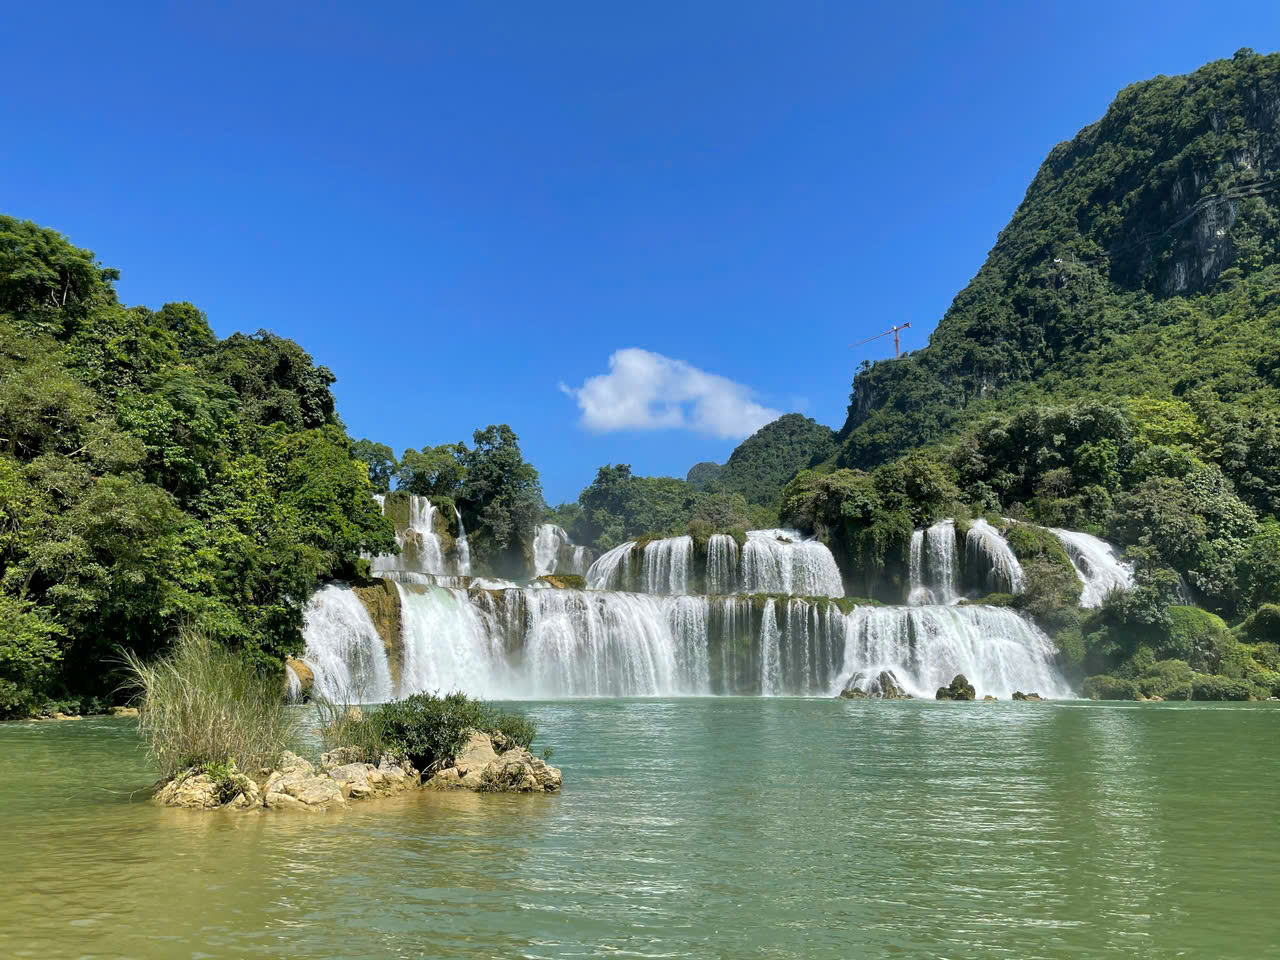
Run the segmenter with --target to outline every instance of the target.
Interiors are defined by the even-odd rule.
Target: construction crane
[[[890,330],[884,332],[850,345],[851,348],[864,345],[885,336],[892,335],[894,339],[895,353],[895,357],[900,357],[900,340],[899,331],[910,327],[910,321],[899,325],[893,325]]]

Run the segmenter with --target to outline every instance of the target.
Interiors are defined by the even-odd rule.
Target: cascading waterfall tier
[[[534,577],[557,573],[583,576],[587,574],[589,550],[584,546],[574,544],[565,530],[556,524],[540,524],[536,529],[533,543]]]
[[[858,674],[874,679],[882,670],[891,673],[906,692],[917,697],[932,698],[939,687],[947,685],[956,674],[964,674],[980,694],[1006,698],[1019,690],[1053,698],[1072,697],[1071,690],[1055,666],[1053,644],[1045,634],[1015,612],[1004,608],[977,606],[920,606],[916,607],[866,607],[855,609],[848,617],[842,679],[846,681]]]
[[[806,596],[841,597],[844,593],[841,575],[830,550],[815,538],[805,538],[798,531],[781,529],[748,531],[747,541],[741,552],[740,573],[741,592]]]
[[[587,574],[588,587],[595,590],[621,590],[670,595],[709,594],[713,595],[762,594],[820,597],[841,597],[844,592],[841,574],[829,549],[815,538],[807,538],[793,530],[772,529],[747,532],[745,544],[740,547],[734,537],[721,533],[708,538],[705,556],[697,557],[692,537],[687,536],[652,540],[645,543],[627,542],[608,551],[592,564]]]
[[[351,588],[342,583],[331,583],[314,592],[304,613],[305,660],[314,672],[313,694],[338,702],[383,702],[395,696],[387,649],[365,606]]]
[[[979,518],[971,522],[966,536],[965,565],[967,578],[978,583],[983,593],[1002,593],[1015,594],[1022,591],[1025,577],[1022,568],[1012,549],[997,529],[984,519]]]
[[[1046,636],[1012,610],[965,606],[860,607],[847,614],[828,599],[744,596],[683,596],[523,587],[462,590],[399,584],[403,631],[395,665],[389,665],[384,645],[358,598],[346,586],[332,585],[319,592],[308,609],[306,659],[315,667],[317,693],[337,698],[345,688],[382,692],[384,698],[425,690],[459,690],[482,697],[658,696],[724,694],[830,696],[857,672],[891,671],[914,695],[927,696],[961,671],[984,693],[1006,696],[1016,689],[1063,697],[1070,693],[1053,664],[1053,649]],[[393,672],[401,681],[391,689]]]
[[[689,595],[694,562],[694,544],[691,536],[672,538],[656,539],[643,544],[626,542],[608,551],[592,564],[586,575],[588,586],[595,590],[629,590],[645,593],[667,595]]]
[[[1117,549],[1105,541],[1085,533],[1051,527],[1051,531],[1060,540],[1083,586],[1080,603],[1084,608],[1099,608],[1112,590],[1130,590],[1134,585],[1132,565],[1121,560]]]
[[[926,529],[914,531],[910,545],[910,589],[908,603],[912,605],[949,604],[958,602],[963,596],[959,584],[959,568],[955,520],[947,519],[934,524]]]
[[[399,555],[378,555],[370,558],[372,571],[378,574],[398,572],[420,573],[438,576],[469,576],[471,572],[470,551],[461,516],[455,508],[454,513],[457,535],[447,551],[438,529],[438,509],[428,498],[415,495],[374,495],[384,515],[390,511],[396,526],[396,539],[401,551]]]

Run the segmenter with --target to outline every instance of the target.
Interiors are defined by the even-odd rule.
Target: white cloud
[[[592,431],[685,429],[722,438],[744,438],[782,414],[754,401],[752,389],[722,376],[708,373],[682,361],[638,348],[618,349],[609,359],[609,373],[589,377],[580,388],[559,384],[562,391],[575,398],[582,412],[581,424]]]

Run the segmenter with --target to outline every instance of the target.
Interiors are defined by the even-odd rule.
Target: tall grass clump
[[[169,778],[191,767],[231,769],[249,772],[273,767],[296,740],[297,722],[284,703],[280,681],[264,675],[232,651],[199,631],[183,629],[169,654],[147,663],[129,651],[124,656],[130,687],[137,689],[141,731],[150,757]]]
[[[362,700],[347,694],[336,700],[314,693],[311,700],[318,722],[316,731],[326,752],[340,748],[354,748],[361,754],[360,762],[378,764],[382,757],[396,752],[385,740],[379,708],[360,705]]]

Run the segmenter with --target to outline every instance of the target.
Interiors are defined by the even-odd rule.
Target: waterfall
[[[666,598],[636,594],[562,590],[516,591],[527,612],[519,644],[523,647],[526,666],[525,689],[536,696],[644,696],[707,693],[706,598]]]
[[[643,549],[642,568],[644,592],[652,594],[685,595],[689,593],[689,576],[693,561],[693,538],[687,536],[655,540],[648,543]]]
[[[761,654],[761,695],[774,696],[782,693],[782,666],[780,646],[781,638],[776,619],[775,601],[771,596],[765,603],[760,634]]]
[[[364,605],[347,585],[335,583],[323,587],[314,593],[304,612],[305,661],[314,671],[313,695],[339,702],[381,702],[391,698],[394,694],[386,648]]]
[[[597,590],[615,590],[626,589],[626,583],[630,578],[632,552],[635,546],[635,542],[626,542],[609,550],[592,563],[586,575],[589,588]]]
[[[1023,589],[1024,576],[1021,565],[1002,535],[984,519],[979,518],[971,522],[966,538],[966,573],[980,584],[981,593],[1003,593],[1016,594]]]
[[[580,545],[573,545],[570,550],[568,562],[568,573],[580,576],[585,576],[588,568],[588,548]],[[564,566],[564,560],[560,561]]]
[[[561,545],[570,542],[567,534],[559,525],[544,523],[536,528],[533,544],[534,564],[534,577],[556,573],[558,565]]]
[[[1108,593],[1114,589],[1127,590],[1133,588],[1133,570],[1131,565],[1123,562],[1114,546],[1096,537],[1080,532],[1051,528],[1051,532],[1060,540],[1083,585],[1080,603],[1083,607],[1096,608],[1101,606]]]
[[[797,596],[816,596],[839,597],[844,593],[841,575],[828,548],[814,538],[806,539],[795,530],[768,529],[748,531],[746,544],[740,556],[741,591],[747,593],[783,594]]]
[[[910,589],[908,600],[909,605],[950,604],[962,599],[958,581],[957,542],[954,519],[944,519],[923,530],[914,530],[910,544]]]
[[[979,606],[925,606],[917,607],[867,607],[855,609],[848,617],[842,677],[846,681],[858,672],[874,677],[882,670],[894,674],[905,691],[917,697],[932,698],[938,687],[947,685],[956,674],[964,674],[982,696],[988,694],[1007,699],[1016,690],[1057,698],[1073,696],[1055,665],[1053,643],[1039,629],[1010,609]]]
[[[739,549],[736,540],[728,534],[714,534],[707,541],[707,560],[706,589],[709,594],[725,595],[737,592]]]
[[[399,693],[464,691],[474,696],[501,697],[515,693],[507,679],[505,653],[495,632],[464,591],[436,587],[418,588],[397,584],[401,603],[402,621],[403,668]]]
[[[907,692],[927,698],[961,672],[983,693],[1007,698],[1016,688],[1054,698],[1071,694],[1054,666],[1052,643],[1028,621],[1009,609],[974,606],[859,607],[846,616],[835,603],[798,597],[686,596],[519,586],[499,581],[482,590],[474,582],[471,591],[400,583],[402,664],[395,688],[386,649],[361,601],[349,587],[336,583],[319,590],[307,607],[305,660],[315,670],[315,693],[335,699],[382,700],[419,691],[462,691],[475,696],[496,698],[708,695],[712,694],[831,695],[858,672],[872,677],[889,670]]]
[[[470,574],[470,561],[469,546],[460,516],[455,509],[459,534],[455,543],[454,563],[450,564],[446,559],[442,543],[435,529],[435,518],[437,509],[427,497],[407,495],[407,526],[401,528],[397,523],[396,538],[401,551],[399,555],[379,555],[371,558],[371,570],[378,574],[393,572],[416,572],[436,575],[465,576]],[[387,507],[387,497],[375,494],[374,498],[385,514]]]
[[[286,662],[285,665],[286,685],[286,700],[290,703],[296,703],[301,701],[302,695],[302,689],[301,680],[292,666]]]
[[[455,546],[456,560],[456,574],[460,576],[471,576],[471,565],[469,545],[461,514],[455,506],[454,510],[458,533]]]

